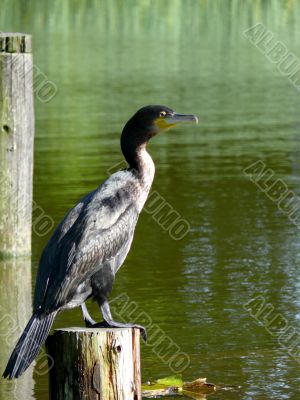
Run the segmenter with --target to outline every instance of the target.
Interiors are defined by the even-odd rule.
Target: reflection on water
[[[12,260],[0,261],[0,361],[1,375],[4,370],[12,349],[22,332],[24,327],[31,315],[32,308],[31,305],[31,262],[30,258],[25,258],[21,257],[16,260]],[[2,380],[0,387],[0,399],[14,399],[23,398],[27,400],[34,399],[33,392],[34,382],[32,377],[33,369],[31,366],[26,374],[17,381]]]
[[[200,126],[173,130],[155,139],[149,148],[158,168],[154,187],[191,225],[190,234],[176,242],[146,213],[141,215],[132,250],[116,281],[113,296],[126,292],[192,360],[184,375],[187,380],[205,376],[212,382],[243,386],[240,391],[219,393],[214,398],[235,399],[296,398],[299,391],[299,365],[264,327],[258,325],[242,305],[261,294],[296,330],[300,330],[299,230],[243,173],[244,168],[259,159],[299,195],[299,93],[266,57],[243,36],[243,31],[260,21],[299,58],[300,3],[296,1],[181,0],[151,1],[61,1],[45,2],[12,0],[0,13],[1,30],[33,32],[34,38],[34,61],[58,87],[58,95],[46,105],[36,101],[37,135],[35,149],[34,199],[57,223],[70,206],[105,179],[108,170],[122,159],[119,149],[119,134],[126,119],[140,106],[151,103],[165,103],[180,112],[196,113],[200,118]],[[162,362],[149,346],[142,345],[143,380],[171,374],[169,365]],[[76,310],[59,315],[55,327],[82,324],[80,312]],[[48,237],[33,237],[33,272],[35,276],[39,255]],[[47,378],[36,376],[35,398],[45,399],[47,395]],[[90,304],[94,316],[99,319],[97,306]]]

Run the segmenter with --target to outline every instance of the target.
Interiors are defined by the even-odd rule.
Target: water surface
[[[297,399],[299,395],[299,364],[278,341],[276,333],[272,335],[252,318],[244,305],[257,296],[263,296],[296,332],[300,329],[299,229],[242,171],[256,160],[262,161],[297,194],[299,190],[299,96],[299,92],[243,34],[244,30],[260,22],[300,58],[300,4],[295,1],[185,1],[181,0],[151,1],[56,1],[49,2],[0,0],[0,27],[1,31],[24,31],[34,34],[34,62],[58,88],[58,94],[47,104],[35,99],[36,122],[34,199],[56,223],[75,202],[105,179],[111,169],[122,160],[119,145],[120,130],[128,118],[138,107],[148,104],[166,104],[179,112],[196,113],[200,119],[200,125],[174,129],[152,141],[149,148],[157,167],[154,188],[192,228],[182,240],[174,240],[148,212],[141,215],[131,252],[117,278],[112,298],[124,293],[163,330],[191,360],[183,375],[186,380],[204,376],[214,383],[241,386],[239,390],[216,393],[214,399]],[[144,381],[172,374],[169,362],[162,362],[150,346],[142,345],[142,372]],[[33,284],[41,251],[50,234],[40,237],[34,234],[32,264]],[[82,325],[80,310],[60,314],[54,327]],[[47,399],[47,376],[36,374],[32,397],[38,400]],[[15,398],[13,385],[2,382],[1,399]],[[94,316],[98,318],[97,305],[89,304]],[[3,347],[0,351],[6,357],[10,349]]]

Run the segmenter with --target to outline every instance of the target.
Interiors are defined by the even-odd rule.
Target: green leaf
[[[180,394],[186,397],[196,400],[202,400],[206,399],[206,395],[208,395],[215,392],[221,388],[216,385],[206,382],[206,378],[199,378],[191,382],[184,382],[181,374],[179,375],[174,375],[159,379],[154,382],[150,382],[142,385],[142,393],[143,397],[148,398],[155,398],[167,396]]]
[[[164,385],[159,384],[155,383],[145,383],[141,385],[142,391],[148,391],[146,392],[153,391],[162,390],[166,389],[166,386]]]
[[[176,374],[178,375],[174,375],[163,378],[157,380],[156,383],[167,387],[171,386],[182,387],[183,383],[182,376],[181,374]]]

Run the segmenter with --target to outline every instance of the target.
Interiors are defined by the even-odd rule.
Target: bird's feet
[[[95,327],[96,324],[97,326],[97,322],[92,319],[84,319],[85,325],[87,328],[91,328]]]
[[[82,311],[83,315],[83,317],[86,327],[89,328],[93,327],[96,323],[96,322],[90,315],[87,308],[85,303],[82,303],[81,306]]]
[[[139,329],[142,337],[145,342],[147,342],[147,335],[146,328],[142,326],[137,324],[127,323],[123,323],[112,320],[108,322],[106,321],[102,321],[98,323],[92,324],[87,325],[87,320],[86,322],[86,326],[90,328],[135,328]]]

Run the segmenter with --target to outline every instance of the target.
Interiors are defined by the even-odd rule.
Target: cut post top
[[[30,34],[20,33],[12,33],[0,32],[0,54],[3,53],[32,53],[32,37]]]
[[[70,327],[68,328],[62,328],[56,329],[55,328],[54,333],[61,332],[74,332],[78,333],[82,332],[87,333],[97,333],[112,332],[125,331],[132,330],[132,328],[123,327],[121,328],[96,328],[76,327]],[[136,329],[138,332],[138,329],[137,328],[133,328]]]

